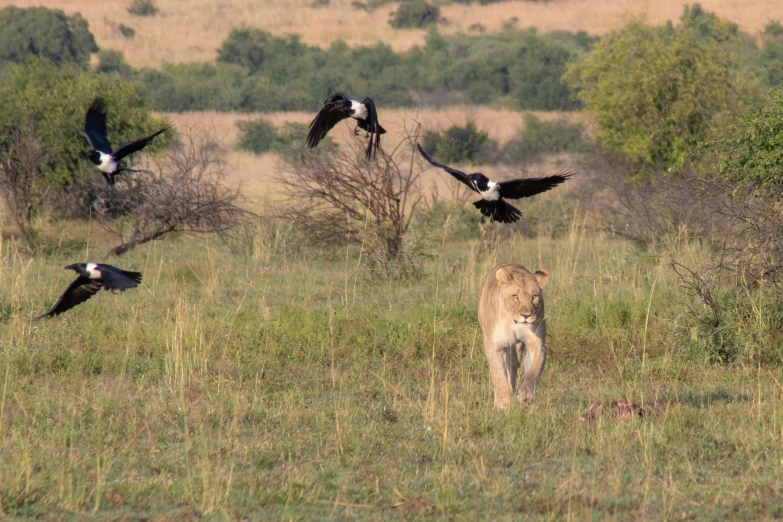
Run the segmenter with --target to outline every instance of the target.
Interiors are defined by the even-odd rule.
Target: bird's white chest
[[[116,172],[117,168],[117,163],[111,155],[100,152],[100,163],[97,168],[102,172],[109,174]]]
[[[362,120],[366,119],[368,114],[367,107],[363,104],[354,100],[351,100],[352,105],[351,108],[354,111],[352,115],[353,118]]]
[[[101,273],[97,268],[97,264],[93,263],[87,263],[85,267],[85,269],[89,274],[90,279],[100,279],[101,277]]]
[[[480,193],[483,199],[489,201],[496,201],[500,199],[500,188],[498,184],[494,182],[489,181],[487,185],[487,189],[485,191],[481,191]]]

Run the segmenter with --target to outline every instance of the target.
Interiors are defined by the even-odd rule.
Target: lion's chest
[[[519,324],[512,321],[512,328],[498,328],[493,335],[494,339],[494,343],[498,346],[513,346],[519,342],[523,342],[532,335],[535,335],[532,328],[535,325],[529,324]]]

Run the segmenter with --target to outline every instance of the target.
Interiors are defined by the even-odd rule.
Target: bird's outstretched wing
[[[83,276],[78,276],[70,285],[50,310],[46,313],[36,318],[38,320],[47,317],[52,317],[68,310],[87,300],[100,290],[102,286],[100,281],[93,280]]]
[[[114,158],[118,161],[127,156],[144,148],[156,137],[169,129],[174,125],[170,124],[151,135],[123,145],[113,154]]]
[[[417,147],[421,155],[430,163],[434,166],[438,167],[443,169],[454,177],[454,178],[468,186],[472,191],[478,192],[477,188],[471,183],[468,177],[465,173],[434,161],[422,148],[417,142]]]
[[[106,114],[101,98],[96,98],[87,111],[85,117],[85,133],[90,143],[92,149],[108,154],[112,154],[112,149],[107,137]]]
[[[314,148],[339,121],[350,117],[351,102],[346,96],[341,93],[335,93],[328,97],[324,102],[322,107],[310,124],[310,130],[307,137],[307,144],[309,148]]]
[[[367,108],[368,114],[366,119],[362,122],[360,122],[359,126],[370,133],[370,137],[365,155],[365,159],[368,160],[375,158],[377,150],[380,148],[380,135],[386,133],[385,129],[378,123],[377,111],[374,102],[371,98],[367,97],[361,102]]]
[[[142,281],[142,273],[122,270],[111,265],[99,264],[96,266],[101,273],[101,280],[105,288],[109,290],[123,290],[136,287]]]
[[[516,199],[527,197],[542,193],[556,187],[571,178],[571,174],[560,174],[550,176],[535,178],[518,179],[500,182],[500,193],[503,198]]]

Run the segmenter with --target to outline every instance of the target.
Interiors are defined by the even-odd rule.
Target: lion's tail
[[[479,209],[482,214],[490,218],[491,220],[503,223],[512,223],[518,221],[522,216],[522,212],[501,198],[495,201],[490,201],[482,199],[474,202],[474,206]]]

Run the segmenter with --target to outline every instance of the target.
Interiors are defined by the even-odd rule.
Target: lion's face
[[[535,323],[541,314],[543,303],[542,288],[549,279],[549,273],[543,269],[539,269],[533,274],[514,271],[513,274],[500,267],[496,272],[496,276],[500,289],[500,299],[504,308],[511,314],[516,324]]]

